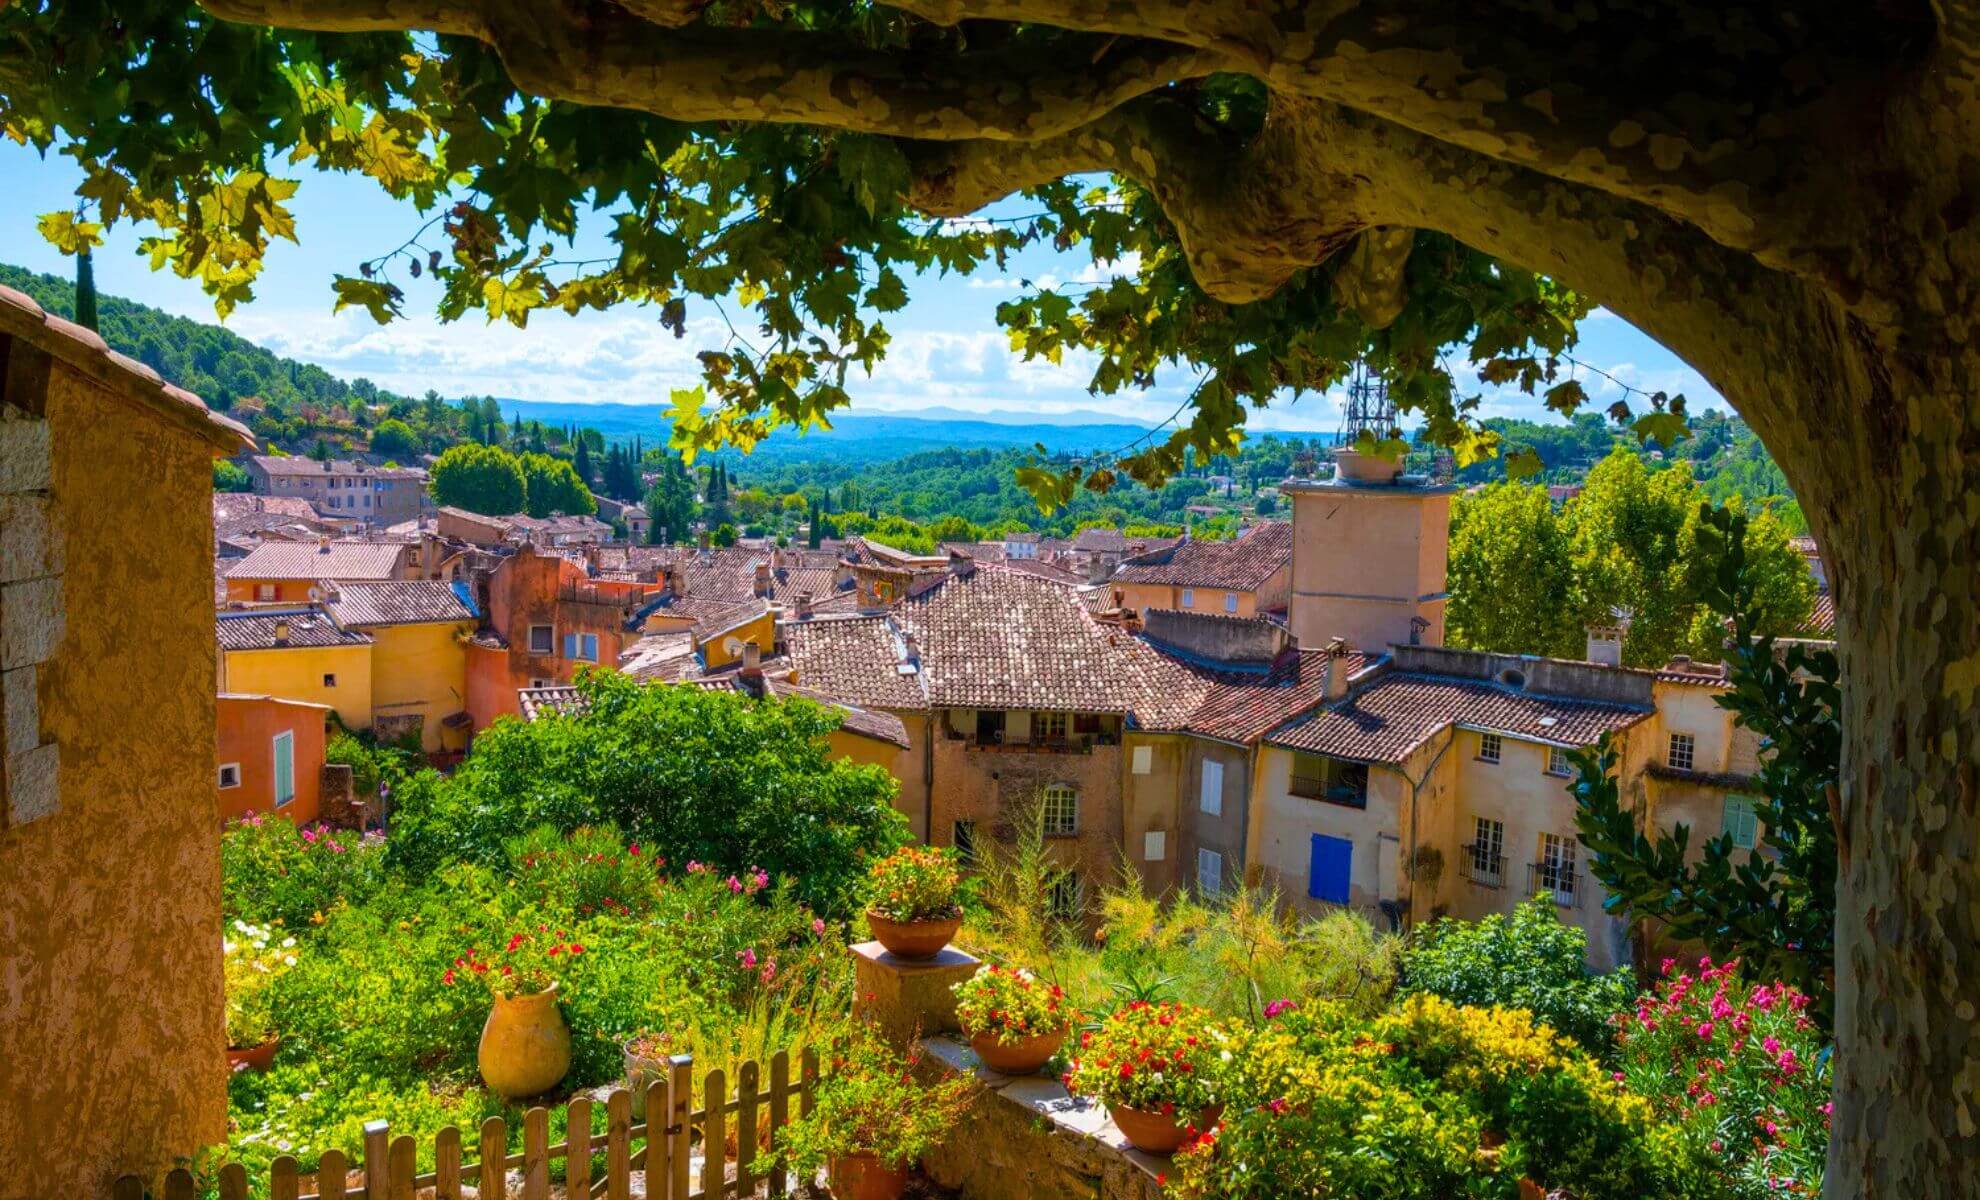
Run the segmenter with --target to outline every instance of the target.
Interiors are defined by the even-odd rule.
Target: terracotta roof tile
[[[1836,611],[1833,593],[1825,589],[1817,593],[1806,629],[1812,634],[1823,637],[1833,637],[1836,625]]]
[[[363,476],[394,480],[426,480],[429,473],[421,468],[375,466],[358,460],[344,459],[317,460],[306,456],[272,455],[252,456],[252,461],[266,474],[284,476]]]
[[[1285,653],[1263,670],[1244,671],[1197,665],[1188,668],[1201,689],[1199,698],[1180,725],[1188,731],[1230,742],[1250,744],[1319,703],[1323,694],[1327,654],[1324,650],[1305,650]],[[1337,666],[1352,680],[1371,666],[1371,660],[1357,652],[1349,652]]]
[[[253,447],[255,439],[245,426],[213,411],[195,394],[163,381],[154,369],[109,349],[100,334],[44,311],[35,300],[18,290],[0,286],[0,332],[21,338],[75,368],[199,431],[209,440],[230,451]]]
[[[335,580],[386,580],[395,576],[406,547],[400,543],[332,542],[327,544],[276,542],[264,543],[232,566],[227,573],[232,579]]]
[[[371,639],[362,633],[342,628],[321,610],[309,609],[226,611],[216,614],[216,633],[219,647],[224,650],[257,650],[277,648],[278,626],[286,627],[286,636],[280,644],[287,647],[326,647],[367,644]]]
[[[326,609],[347,627],[403,624],[464,622],[477,619],[478,613],[452,584],[439,580],[401,580],[397,581],[337,583],[324,602]]]
[[[1227,541],[1182,540],[1167,548],[1146,553],[1120,565],[1113,577],[1118,582],[1173,586],[1222,588],[1243,591],[1255,591],[1292,560],[1293,540],[1291,523],[1274,521],[1253,526],[1241,537]]]
[[[895,710],[923,710],[929,706],[919,673],[900,672],[903,657],[901,627],[888,615],[854,616],[833,615],[786,621],[780,629],[798,685],[853,704]]]
[[[1594,744],[1605,733],[1621,730],[1648,718],[1654,710],[1600,701],[1529,693],[1473,679],[1385,670],[1353,690],[1345,700],[1330,704],[1269,734],[1269,744],[1356,761],[1394,763],[1404,760],[1413,750],[1444,729],[1459,725],[1555,744],[1578,747]]]

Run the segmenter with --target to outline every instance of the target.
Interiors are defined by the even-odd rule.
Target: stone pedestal
[[[896,958],[877,942],[865,942],[850,947],[855,958],[855,1017],[871,1022],[891,1044],[905,1048],[917,1035],[928,1036],[959,1030],[953,986],[975,974],[980,961],[950,946],[931,960],[913,961]]]

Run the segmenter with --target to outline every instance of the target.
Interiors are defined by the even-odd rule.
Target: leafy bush
[[[221,838],[223,909],[228,918],[283,925],[296,931],[322,919],[341,903],[361,904],[377,891],[384,878],[384,849],[381,839],[320,827],[300,829],[283,817],[252,814],[226,827]]]
[[[802,1178],[811,1178],[834,1159],[860,1153],[877,1155],[887,1167],[910,1166],[939,1142],[964,1114],[980,1089],[968,1076],[953,1076],[925,1085],[915,1079],[920,1053],[918,1045],[904,1058],[886,1045],[872,1029],[861,1024],[850,1028],[836,1040],[815,1094],[815,1109],[788,1125],[781,1159]]]
[[[886,919],[901,923],[949,919],[962,913],[957,899],[961,881],[951,851],[936,847],[905,846],[873,865],[867,883],[867,911]]]
[[[1406,1197],[1459,1195],[1510,1200],[1522,1175],[1585,1200],[1639,1200],[1712,1195],[1704,1159],[1670,1130],[1655,1124],[1649,1104],[1627,1093],[1579,1048],[1519,1010],[1460,1008],[1434,996],[1418,994],[1371,1020],[1331,1003],[1280,1009],[1233,1063],[1227,1084],[1230,1100],[1221,1125],[1178,1156],[1183,1181],[1198,1194],[1253,1200],[1294,1196]]]
[[[1587,938],[1581,929],[1558,920],[1552,901],[1543,895],[1520,904],[1509,917],[1497,913],[1472,923],[1444,917],[1419,930],[1402,954],[1401,990],[1404,994],[1431,993],[1461,1005],[1520,1007],[1595,1053],[1605,1052],[1613,1039],[1609,1016],[1629,1005],[1635,994],[1634,981],[1626,970],[1592,977],[1585,968]]]
[[[1001,1045],[1011,1045],[1028,1038],[1063,1032],[1074,1015],[1058,985],[1046,983],[1025,970],[986,964],[969,979],[955,985],[957,1019],[964,1034],[971,1036],[991,1036]]]
[[[1730,1194],[1742,1197],[1821,1192],[1830,1124],[1830,1062],[1807,995],[1781,983],[1750,985],[1741,979],[1736,961],[1714,966],[1709,959],[1700,963],[1696,977],[1666,960],[1659,985],[1619,1018],[1619,1079],[1677,1125],[1720,1164],[1718,1173]]]
[[[893,807],[896,784],[882,768],[829,758],[826,736],[839,722],[831,710],[803,699],[759,700],[695,688],[646,685],[614,672],[586,672],[578,683],[585,699],[583,710],[527,723],[507,719],[478,735],[473,752],[450,779],[426,771],[395,788],[392,861],[413,875],[456,859],[498,864],[514,831],[546,824],[566,834],[584,826],[613,825],[651,854],[672,862],[699,861],[727,873],[759,868],[792,880],[799,896],[814,909],[834,917],[849,914],[869,862],[906,841],[906,821]]]
[[[223,969],[226,1029],[229,1047],[246,1048],[262,1045],[278,1032],[272,1011],[271,994],[275,981],[297,964],[296,939],[267,926],[257,926],[238,918],[232,922],[223,941]]]
[[[1155,1004],[1136,1000],[1115,1011],[1096,1030],[1085,1033],[1064,1082],[1069,1090],[1106,1104],[1165,1114],[1188,1121],[1227,1099],[1225,1077],[1243,1038],[1215,1022],[1205,1010],[1175,1003]]]

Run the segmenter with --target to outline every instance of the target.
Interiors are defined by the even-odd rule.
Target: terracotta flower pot
[[[906,1166],[887,1168],[876,1154],[853,1154],[832,1159],[828,1164],[833,1200],[898,1200],[906,1190],[909,1174]]]
[[[280,1039],[278,1035],[256,1046],[241,1048],[229,1046],[226,1051],[230,1071],[243,1071],[264,1072],[269,1069],[280,1044]]]
[[[1029,1036],[1012,1043],[1000,1043],[994,1034],[978,1034],[971,1037],[971,1048],[989,1069],[1007,1075],[1027,1075],[1035,1073],[1060,1049],[1067,1032],[1063,1030]]]
[[[1186,1114],[1168,1115],[1116,1105],[1108,1105],[1108,1110],[1115,1124],[1135,1149],[1152,1154],[1172,1154],[1182,1146],[1187,1137],[1185,1132]],[[1193,1126],[1199,1133],[1214,1125],[1222,1109],[1222,1105],[1213,1105],[1197,1113]]]
[[[875,913],[868,912],[867,920],[875,938],[894,957],[909,960],[925,960],[934,958],[943,950],[960,927],[962,919],[960,915],[948,918],[907,922],[895,922]]]
[[[1401,459],[1387,459],[1377,455],[1363,454],[1353,449],[1339,448],[1332,453],[1338,479],[1353,483],[1390,484],[1401,474],[1403,464]]]
[[[549,1090],[563,1078],[571,1064],[571,1035],[558,1006],[556,985],[542,992],[514,997],[496,996],[479,1043],[477,1063],[486,1086],[508,1100],[534,1096]]]

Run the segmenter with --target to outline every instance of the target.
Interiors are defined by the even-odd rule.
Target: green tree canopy
[[[570,461],[543,454],[524,453],[517,460],[525,480],[525,508],[530,516],[547,517],[554,514],[587,515],[597,512],[596,502]]]
[[[646,461],[655,470],[656,480],[646,495],[645,506],[651,519],[649,538],[656,544],[667,544],[684,540],[693,523],[697,507],[694,483],[679,454],[669,448],[646,451]]]
[[[412,427],[404,421],[396,418],[389,418],[382,421],[373,429],[370,446],[372,453],[403,459],[419,454],[423,449],[422,441]]]
[[[835,711],[801,698],[761,700],[687,686],[642,683],[614,672],[587,671],[578,682],[585,706],[577,712],[525,722],[506,719],[477,735],[472,752],[450,779],[429,774],[395,791],[391,854],[397,864],[416,871],[458,857],[499,864],[505,840],[545,823],[563,831],[608,822],[670,863],[700,861],[734,873],[754,867],[798,878],[802,898],[826,915],[850,916],[869,861],[906,841],[907,823],[892,805],[898,787],[884,769],[829,757],[827,735],[840,724]]]
[[[1544,488],[1507,483],[1489,486],[1479,493],[1460,497],[1453,505],[1449,536],[1446,640],[1452,645],[1505,652],[1580,657],[1583,635],[1575,593],[1575,578],[1566,535]]]
[[[507,515],[523,511],[526,497],[525,474],[515,457],[496,447],[478,443],[467,443],[450,448],[438,457],[431,474],[430,491],[436,503],[489,515]]]

